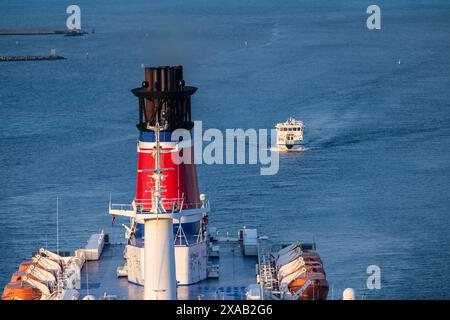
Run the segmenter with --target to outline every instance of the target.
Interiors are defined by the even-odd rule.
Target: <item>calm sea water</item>
[[[61,248],[73,249],[84,245],[90,233],[104,229],[120,236],[120,227],[111,228],[107,207],[110,193],[116,202],[129,202],[134,196],[135,183],[137,102],[129,91],[143,81],[142,65],[184,64],[186,82],[200,88],[193,100],[194,118],[203,121],[203,127],[228,128],[268,128],[294,114],[304,121],[308,151],[280,156],[280,172],[274,176],[260,176],[258,166],[198,166],[201,190],[212,201],[213,211],[210,221],[223,230],[233,232],[242,225],[256,226],[275,241],[316,240],[335,298],[347,287],[355,288],[359,298],[364,294],[370,299],[450,299],[450,187],[450,8],[448,1],[378,1],[382,14],[382,31],[369,31],[366,27],[366,8],[370,3],[362,1],[200,1],[80,1],[83,27],[95,28],[95,34],[84,37],[40,36],[0,37],[0,54],[48,54],[53,47],[66,61],[0,63],[0,208],[1,222],[0,245],[0,285],[6,284],[20,261],[42,246],[56,247],[56,198],[59,197]],[[59,1],[3,1],[1,5],[0,28],[65,27],[67,3]],[[381,269],[381,290],[367,290],[366,267],[377,264]]]

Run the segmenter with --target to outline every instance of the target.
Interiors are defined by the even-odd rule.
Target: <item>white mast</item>
[[[160,127],[158,122],[152,129],[154,129],[156,142],[153,150],[145,150],[139,149],[139,152],[151,154],[155,160],[155,169],[138,169],[138,173],[145,172],[149,172],[154,182],[154,186],[150,191],[152,195],[152,206],[150,210],[139,210],[134,204],[132,212],[122,212],[122,210],[113,210],[110,203],[110,214],[114,214],[126,216],[132,218],[134,222],[144,224],[144,300],[173,300],[177,299],[177,283],[176,279],[174,237],[173,230],[173,221],[174,217],[173,212],[167,212],[162,204],[163,199],[162,194],[163,189],[162,182],[165,176],[161,173],[174,168],[160,168],[160,157],[162,153],[168,153],[172,151],[168,150],[161,150],[160,141]]]
[[[156,145],[152,155],[155,157],[155,168],[152,177],[155,183],[152,191],[152,208],[150,214],[137,214],[136,218],[144,222],[144,299],[149,300],[174,300],[177,298],[176,289],[176,278],[174,249],[173,230],[173,215],[166,212],[161,203],[161,182],[163,177],[162,173],[165,169],[160,169],[160,156],[159,123],[156,123],[155,129]]]

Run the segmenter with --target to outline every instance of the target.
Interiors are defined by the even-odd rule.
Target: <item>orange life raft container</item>
[[[6,285],[3,292],[2,299],[5,300],[38,300],[41,298],[42,294],[40,290],[23,281],[14,281],[16,282],[11,282]]]

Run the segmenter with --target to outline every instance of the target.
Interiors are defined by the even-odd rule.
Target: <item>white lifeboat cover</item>
[[[276,267],[279,268],[284,265],[298,258],[302,255],[302,250],[299,248],[297,248],[284,254],[278,257],[276,261]]]
[[[56,273],[62,271],[62,269],[60,265],[56,262],[47,258],[45,258],[39,255],[35,255],[32,259],[33,263],[37,264],[41,266],[45,269],[52,272]]]
[[[278,279],[280,280],[291,273],[303,267],[305,264],[303,257],[300,257],[280,267],[277,274],[278,275]]]
[[[37,278],[37,280],[41,281],[54,282],[56,281],[56,278],[54,274],[46,269],[42,269],[33,265],[29,267],[28,267],[26,271],[27,275],[29,274],[32,275]]]
[[[295,242],[288,246],[279,250],[276,256],[276,258],[280,257],[281,255],[286,254],[286,253],[295,249],[298,247],[300,247],[300,243],[299,241],[295,241]]]
[[[307,271],[306,268],[303,268],[286,276],[280,280],[280,287],[283,288],[288,287],[291,282],[300,277],[303,275],[305,275]]]

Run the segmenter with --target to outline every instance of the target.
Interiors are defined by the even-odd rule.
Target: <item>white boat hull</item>
[[[303,149],[303,144],[298,143],[298,144],[287,145],[285,144],[278,144],[278,147],[279,151],[284,152],[291,152],[302,151]]]

